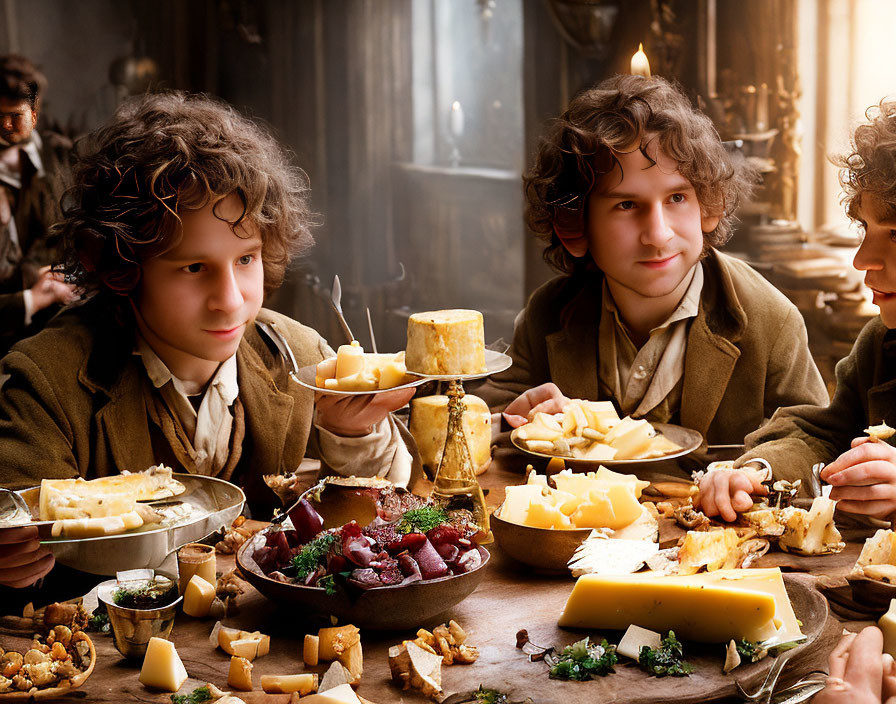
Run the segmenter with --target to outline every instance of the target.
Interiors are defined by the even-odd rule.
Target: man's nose
[[[11,131],[13,128],[14,120],[13,116],[8,115],[4,115],[0,120],[0,126],[6,131]]]
[[[672,238],[673,234],[668,222],[662,205],[659,204],[646,208],[641,238],[644,245],[662,248]]]
[[[864,271],[881,270],[883,267],[884,259],[877,244],[876,238],[866,235],[861,244],[854,257],[853,265],[857,270]]]
[[[230,311],[238,310],[245,300],[241,290],[237,276],[233,270],[227,270],[216,277],[213,283],[213,289],[209,298],[209,305],[213,310]]]

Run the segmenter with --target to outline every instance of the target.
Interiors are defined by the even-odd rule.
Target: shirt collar
[[[42,141],[37,130],[32,132],[31,138],[22,148],[22,152],[27,156],[35,170],[36,176],[43,177],[45,172],[40,153],[42,146]]]
[[[201,394],[202,390],[195,385],[175,377],[139,333],[134,354],[140,356],[149,378],[155,388],[160,388],[170,381],[177,392],[185,396],[195,396]],[[228,406],[232,404],[238,395],[239,391],[237,376],[237,370],[236,353],[220,364],[208,387],[217,386]]]

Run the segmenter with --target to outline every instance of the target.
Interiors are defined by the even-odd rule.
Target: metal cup
[[[127,659],[143,659],[149,640],[153,637],[168,638],[172,629],[176,612],[183,598],[179,596],[172,602],[163,606],[145,609],[126,608],[115,604],[112,595],[119,585],[115,578],[102,583],[97,588],[98,597],[106,606],[113,634],[116,649]],[[168,574],[156,572],[171,580],[176,584],[177,579]]]

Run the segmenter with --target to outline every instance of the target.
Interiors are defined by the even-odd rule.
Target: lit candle
[[[768,85],[764,83],[760,85],[756,98],[755,126],[756,132],[763,132],[769,129],[769,92]]]
[[[462,135],[464,128],[464,114],[460,102],[455,100],[451,105],[449,125],[451,134],[454,138],[458,138]]]
[[[640,75],[649,78],[651,75],[649,63],[648,59],[643,50],[643,46],[640,42],[638,50],[633,56],[632,55],[630,69],[632,75]]]

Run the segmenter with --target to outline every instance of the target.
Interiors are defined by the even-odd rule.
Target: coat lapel
[[[572,398],[582,398],[590,400],[598,400],[598,358],[597,341],[601,307],[600,294],[600,279],[596,285],[585,286],[568,304],[569,323],[561,329],[546,336],[546,343],[551,380],[557,385],[564,394]]]
[[[681,410],[681,424],[685,427],[697,430],[705,437],[724,396],[736,363],[740,355],[739,349],[729,340],[713,333],[708,327],[701,305],[701,311],[692,323],[688,337],[682,393]]]

